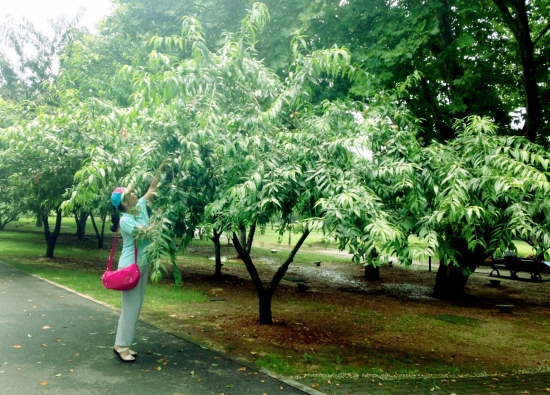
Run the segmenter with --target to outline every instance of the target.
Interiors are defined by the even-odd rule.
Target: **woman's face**
[[[135,193],[131,184],[130,184],[127,190],[124,195],[124,199],[122,203],[123,206],[128,209],[135,207],[138,201],[138,199]]]
[[[137,204],[138,200],[138,199],[134,191],[130,191],[129,193],[126,193],[125,198],[125,202],[129,207],[133,207]]]

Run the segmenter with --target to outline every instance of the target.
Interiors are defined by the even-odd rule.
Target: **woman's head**
[[[128,212],[128,210],[136,206],[138,199],[133,190],[132,183],[127,187],[129,188],[119,187],[115,188],[112,193],[111,198],[111,202],[114,207],[123,212]]]
[[[131,183],[128,188],[120,187],[115,188],[111,194],[112,212],[111,214],[112,218],[112,224],[111,229],[114,233],[118,227],[120,219],[118,211],[123,212],[129,212],[132,208],[136,206],[138,200],[133,190]]]

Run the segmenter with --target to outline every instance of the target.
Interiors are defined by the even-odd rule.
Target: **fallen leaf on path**
[[[41,328],[43,329],[50,329],[51,327],[46,325]]]
[[[18,349],[23,347],[20,345],[14,345],[13,348]]]
[[[46,386],[48,383],[44,381],[42,383],[41,381],[41,386]]]
[[[238,371],[246,371],[246,367],[242,367],[238,369],[240,370]]]

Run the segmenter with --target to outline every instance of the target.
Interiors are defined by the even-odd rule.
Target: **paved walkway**
[[[109,394],[124,395],[175,395],[258,395],[267,394],[302,395],[306,393],[317,395],[322,393],[283,378],[278,379],[269,374],[180,338],[174,336],[142,322],[138,323],[134,348],[139,354],[136,363],[122,363],[111,350],[119,315],[117,311],[50,283],[24,273],[0,262],[0,395],[62,394],[67,395]]]
[[[138,323],[135,349],[139,354],[138,361],[130,364],[121,363],[111,351],[118,318],[118,311],[76,293],[24,273],[0,262],[0,394],[12,395],[57,394],[176,395],[275,395],[322,395],[382,395],[395,394],[472,395],[479,394],[490,395],[537,394],[550,393],[550,373],[496,377],[444,379],[414,379],[395,381],[345,376],[329,379],[320,377],[289,380],[207,349],[142,322]]]

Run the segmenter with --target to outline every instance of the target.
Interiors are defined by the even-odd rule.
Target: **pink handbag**
[[[116,247],[118,232],[118,226],[117,229],[108,263],[107,269],[102,276],[102,282],[105,288],[120,291],[126,291],[134,288],[138,283],[140,279],[140,271],[137,262],[137,249],[135,239],[134,242],[134,263],[127,267],[112,271],[113,258]]]

